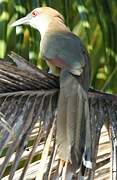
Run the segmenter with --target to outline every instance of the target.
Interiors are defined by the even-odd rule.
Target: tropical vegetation
[[[117,24],[116,26],[117,12],[116,10],[117,6],[117,1],[115,0],[110,1],[106,0],[100,1],[102,0],[32,0],[34,1],[28,0],[29,1],[21,0],[0,0],[0,58],[6,57],[10,51],[14,51],[26,58],[28,58],[30,62],[34,64],[38,67],[43,69],[48,70],[46,63],[40,58],[39,51],[39,46],[40,36],[38,32],[30,27],[24,26],[17,27],[16,29],[10,27],[10,24],[17,19],[25,15],[32,10],[37,7],[42,6],[49,6],[54,8],[61,12],[64,16],[66,24],[70,27],[71,31],[78,35],[83,42],[87,48],[90,56],[91,62],[91,86],[94,88],[99,89],[103,91],[113,93],[117,93],[117,84],[116,86],[117,78]]]

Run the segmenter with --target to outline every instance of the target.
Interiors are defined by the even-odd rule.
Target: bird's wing
[[[79,38],[70,32],[60,32],[50,33],[48,32],[43,40],[41,44],[41,54],[49,63],[54,65],[62,69],[67,69],[72,73],[76,75],[80,75],[82,71],[85,64],[84,50],[80,40],[79,39]]]

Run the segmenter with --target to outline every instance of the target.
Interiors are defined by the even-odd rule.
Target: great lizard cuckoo
[[[31,26],[39,31],[41,36],[40,49],[40,53],[42,57],[52,69],[52,70],[56,69],[60,70],[60,93],[58,103],[57,124],[56,141],[58,148],[58,154],[61,160],[70,162],[77,170],[81,164],[88,168],[92,168],[91,151],[91,142],[90,119],[88,99],[88,91],[90,83],[89,60],[87,52],[85,48],[80,40],[76,35],[71,32],[69,28],[65,25],[63,16],[57,11],[49,7],[41,7],[35,9],[24,17],[14,22],[11,26],[18,26],[16,25],[26,24]]]

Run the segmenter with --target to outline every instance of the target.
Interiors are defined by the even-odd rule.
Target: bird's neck
[[[41,35],[41,39],[43,39],[43,38],[45,34],[45,33],[52,32],[66,31],[70,31],[68,27],[64,24],[64,22],[60,19],[54,18],[56,19],[51,20],[53,21],[48,21],[48,23],[44,23],[43,21],[43,25],[38,28],[40,29],[38,29]]]

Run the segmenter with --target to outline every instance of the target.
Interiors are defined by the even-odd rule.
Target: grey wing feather
[[[85,65],[85,60],[83,52],[83,47],[79,38],[70,32],[58,32],[54,33],[48,33],[45,37],[47,38],[43,40],[42,45],[44,47],[40,48],[42,49],[41,55],[42,53],[42,57],[46,57],[48,59],[56,59],[54,58],[62,59],[63,63],[67,64],[67,69],[72,73],[76,75],[80,75],[82,72],[83,68]]]

